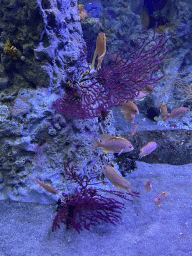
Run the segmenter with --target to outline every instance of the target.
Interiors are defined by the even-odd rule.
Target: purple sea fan
[[[169,38],[166,34],[160,35],[156,35],[156,26],[152,38],[147,36],[139,38],[135,41],[134,40],[124,41],[125,44],[116,52],[107,54],[110,62],[104,62],[100,71],[95,74],[96,81],[100,83],[104,87],[107,92],[107,96],[108,108],[115,106],[120,106],[126,101],[134,99],[138,95],[139,91],[144,90],[149,86],[154,86],[158,81],[164,77],[164,74],[158,77],[154,74],[163,66],[163,61],[168,53],[172,48],[166,46]]]
[[[156,27],[152,38],[147,35],[144,37],[139,38],[135,41],[131,40],[125,43],[119,51],[113,54],[113,56],[109,62],[103,62],[102,67],[99,71],[87,76],[80,81],[79,80],[78,86],[74,84],[74,88],[66,93],[64,97],[57,100],[54,105],[54,109],[58,112],[72,117],[76,119],[99,117],[98,116],[103,112],[114,106],[121,106],[126,101],[131,100],[137,96],[140,91],[145,89],[149,85],[155,85],[163,76],[158,77],[154,74],[162,67],[164,59],[171,48],[166,46],[169,37],[164,34],[156,35]],[[109,52],[107,56],[111,57]]]
[[[78,184],[78,186],[73,194],[62,194],[63,198],[59,200],[59,204],[57,208],[57,213],[55,217],[53,222],[52,231],[55,231],[57,227],[60,227],[60,222],[65,224],[67,229],[71,226],[79,233],[84,229],[90,230],[90,227],[102,222],[103,221],[109,223],[114,224],[121,219],[121,210],[125,207],[123,203],[116,200],[116,199],[108,197],[102,195],[102,192],[114,195],[127,200],[131,201],[127,196],[134,196],[138,197],[140,195],[137,193],[133,194],[125,193],[118,191],[110,191],[96,188],[91,186],[94,186],[102,182],[96,182],[91,184],[91,181],[95,179],[94,177],[88,179],[84,174],[82,178],[81,175],[76,173],[79,171],[78,167],[73,166],[69,169],[69,162],[64,165],[64,169],[66,176]]]

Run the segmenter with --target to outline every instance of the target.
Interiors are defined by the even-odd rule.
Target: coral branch
[[[115,53],[108,53],[110,61],[107,63],[103,63],[102,69],[85,79],[82,80],[88,82],[85,85],[81,80],[77,87],[74,86],[73,90],[67,91],[65,97],[57,100],[54,105],[56,111],[70,116],[77,119],[98,117],[103,112],[114,106],[116,107],[121,105],[126,101],[135,98],[140,91],[145,89],[149,85],[154,85],[164,76],[157,77],[155,74],[163,64],[164,59],[171,48],[167,49],[166,44],[169,38],[165,34],[161,35],[156,35],[156,29],[155,27],[153,36],[150,40],[148,36],[144,38],[138,38],[136,42],[132,40],[126,42],[119,51]]]
[[[90,230],[90,227],[95,225],[104,221],[108,223],[114,224],[121,219],[121,209],[125,208],[124,204],[111,197],[106,197],[101,194],[103,192],[113,195],[117,196],[128,201],[132,201],[126,196],[139,196],[138,192],[134,194],[125,193],[118,191],[111,191],[100,189],[94,188],[90,186],[90,181],[96,178],[93,177],[88,179],[85,175],[82,178],[81,175],[76,173],[79,171],[78,167],[73,166],[70,168],[69,166],[70,162],[67,162],[64,166],[64,170],[67,177],[71,179],[78,184],[74,194],[67,194],[63,193],[62,196],[63,196],[62,200],[59,200],[59,204],[57,208],[57,213],[55,217],[53,222],[52,231],[55,231],[58,226],[60,228],[59,222],[65,224],[67,229],[71,226],[79,233],[84,229]]]

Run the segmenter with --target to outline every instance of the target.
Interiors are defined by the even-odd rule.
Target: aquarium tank
[[[188,256],[192,255],[192,219],[191,215],[192,187],[192,22],[192,1],[186,0],[66,0],[0,0],[0,136],[1,140],[0,155],[0,245],[0,256],[53,256],[88,256],[104,255],[109,256],[147,256]]]

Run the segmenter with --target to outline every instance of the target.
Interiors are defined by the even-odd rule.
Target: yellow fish
[[[138,128],[138,125],[135,125],[133,130],[132,133],[129,134],[129,136],[134,136]]]
[[[128,112],[125,112],[124,114],[124,118],[127,119],[125,120],[133,124],[135,120],[135,115]]]
[[[106,54],[106,38],[105,33],[102,32],[98,34],[96,42],[96,48],[94,54],[94,55],[91,66],[91,71],[94,68],[96,56],[98,55],[98,60],[97,69],[98,71],[101,67],[101,63],[105,54]]]
[[[163,101],[163,103],[160,103],[160,101],[158,107],[160,107],[161,115],[161,116],[163,120],[163,121],[167,122],[168,114],[166,103]]]
[[[36,179],[35,182],[36,183],[40,185],[42,187],[48,192],[56,195],[57,193],[58,195],[58,191],[56,189],[49,185],[43,182],[38,179]]]
[[[168,113],[168,118],[175,118],[180,117],[184,115],[189,111],[190,111],[190,108],[184,107],[179,107],[181,108],[177,108],[173,110],[169,115]]]
[[[157,196],[154,200],[154,203],[160,207],[162,203],[166,198],[169,194],[169,192],[163,192]]]
[[[96,149],[102,147],[103,147],[103,153],[119,153],[118,156],[122,153],[129,152],[133,150],[134,148],[130,141],[127,140],[127,139],[120,137],[116,137],[105,134],[101,134],[103,135],[100,135],[101,142],[98,141],[92,138],[91,138],[94,142],[93,148],[92,146],[91,149]]]
[[[132,184],[126,180],[122,177],[120,175],[112,166],[108,165],[103,165],[102,168],[103,172],[106,177],[113,185],[119,189],[122,188],[126,189],[129,193],[133,193],[131,191],[131,186],[130,188],[129,184]]]
[[[133,115],[139,114],[139,110],[135,103],[131,102],[133,101],[129,101],[124,103],[123,104],[121,111],[124,112],[129,112],[131,114],[135,114]]]
[[[85,20],[85,19],[88,15],[86,11],[83,7],[85,5],[79,4],[78,6],[79,12],[79,16],[81,20]]]

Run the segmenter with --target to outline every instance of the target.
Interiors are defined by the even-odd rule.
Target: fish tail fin
[[[126,188],[127,192],[131,193],[132,195],[132,188],[128,186]]]
[[[127,189],[127,192],[133,196],[138,196],[139,194],[139,193],[135,187],[133,187],[127,186],[126,191]]]
[[[96,149],[100,147],[102,147],[101,143],[98,141],[92,138],[91,138],[94,142],[93,146],[88,148],[92,149]]]

